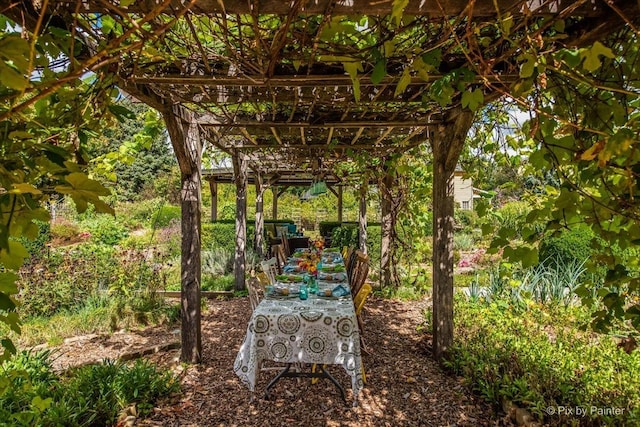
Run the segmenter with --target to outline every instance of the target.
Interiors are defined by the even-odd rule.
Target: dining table
[[[259,371],[265,360],[284,363],[284,367],[266,387],[265,397],[269,397],[269,389],[283,377],[323,377],[333,382],[346,400],[343,388],[335,378],[325,369],[326,365],[341,365],[351,380],[354,403],[356,406],[358,394],[363,387],[362,364],[358,323],[343,261],[338,252],[322,252],[319,258],[320,263],[311,268],[314,262],[304,261],[305,252],[297,251],[288,261],[284,271],[273,286],[268,286],[265,296],[254,310],[248,324],[246,333],[234,363],[234,371],[251,392],[255,392]],[[316,367],[316,372],[292,371],[292,367]],[[303,280],[311,284],[307,290],[307,295],[300,295],[301,287],[305,288],[307,284]],[[313,270],[315,274],[307,274]]]

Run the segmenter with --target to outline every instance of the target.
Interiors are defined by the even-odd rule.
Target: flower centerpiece
[[[310,241],[310,249],[313,251],[317,252],[321,252],[324,248],[325,240],[324,242],[324,237],[320,236],[317,236],[316,238]]]

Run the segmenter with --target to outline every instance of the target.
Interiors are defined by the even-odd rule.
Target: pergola
[[[275,221],[278,217],[278,199],[289,187],[309,187],[314,184],[322,182],[326,185],[328,190],[336,197],[336,210],[338,223],[343,221],[343,195],[344,187],[353,185],[354,177],[340,177],[332,170],[321,164],[320,158],[315,158],[307,164],[284,164],[274,163],[272,167],[268,167],[268,163],[259,162],[261,168],[256,170],[249,168],[246,174],[246,180],[236,183],[236,175],[233,168],[221,166],[202,170],[203,179],[208,182],[212,200],[210,216],[212,221],[216,221],[218,217],[218,184],[232,184],[238,186],[254,185],[256,194],[254,241],[254,250],[257,255],[264,256],[264,210],[263,197],[265,189],[270,188],[272,192],[272,207],[271,218]],[[366,253],[367,202],[366,195],[367,185],[376,185],[376,181],[359,176],[360,189],[359,214],[358,218],[359,230],[359,247]],[[238,265],[234,268],[236,275],[236,283],[244,287],[245,273],[244,265]],[[241,260],[243,255],[237,245],[238,253],[235,260]],[[239,234],[238,242],[247,239]],[[239,206],[239,211],[245,211],[247,207]]]
[[[244,269],[247,170],[251,171],[261,195],[265,177],[293,170],[309,170],[316,161],[329,172],[335,164],[351,159],[384,159],[426,142],[430,143],[433,167],[433,295],[434,357],[445,357],[453,341],[453,173],[478,106],[518,90],[518,84],[533,79],[522,67],[532,59],[520,55],[546,38],[551,48],[587,46],[624,25],[638,20],[638,2],[609,0],[293,0],[286,2],[270,0],[152,0],[111,2],[104,0],[53,0],[51,13],[71,23],[100,51],[104,46],[134,45],[103,66],[114,76],[119,87],[162,113],[180,166],[182,182],[182,360],[200,361],[200,278],[201,158],[205,141],[232,155],[237,197],[237,272]],[[34,28],[39,8],[25,0],[23,9],[13,9],[17,21]],[[382,200],[383,239],[388,238],[391,225],[389,200]],[[393,186],[393,175],[382,171],[381,183]],[[383,243],[382,266],[390,262]]]

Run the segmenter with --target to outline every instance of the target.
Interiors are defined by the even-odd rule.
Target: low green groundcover
[[[531,411],[539,419],[551,425],[640,425],[640,351],[636,350],[628,354],[618,347],[614,339],[605,335],[599,335],[580,329],[590,318],[585,308],[542,305],[531,302],[518,309],[503,301],[472,303],[462,298],[456,301],[455,312],[456,324],[455,345],[449,366],[458,374],[464,376],[472,388],[488,400],[499,405],[506,400]]]
[[[35,353],[23,352],[0,366],[0,426],[105,426],[114,425],[121,411],[135,403],[138,414],[143,415],[149,413],[158,398],[178,391],[179,384],[171,373],[158,371],[155,366],[146,361],[138,361],[132,365],[109,361],[96,365],[84,366],[71,371],[65,377],[53,372],[50,361],[50,352]]]

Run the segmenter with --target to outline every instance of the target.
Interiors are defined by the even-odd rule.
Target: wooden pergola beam
[[[552,1],[534,0],[524,1],[502,0],[477,0],[471,3],[467,0],[427,1],[417,0],[409,0],[404,10],[404,14],[411,15],[442,16],[456,16],[464,13],[472,17],[492,17],[509,12],[515,15],[555,15],[574,4],[576,0],[556,0]],[[191,13],[202,14],[254,14],[257,10],[261,14],[287,15],[292,12],[292,2],[285,2],[278,0],[197,0],[191,8]],[[340,2],[332,0],[315,0],[297,6],[296,15],[324,15],[329,9],[332,15],[367,15],[371,16],[388,15],[392,12],[393,1],[355,0]],[[573,16],[599,16],[607,11],[605,1],[589,2],[579,6],[572,12]],[[145,13],[157,9],[157,2],[153,0],[139,0],[126,7],[119,8],[124,12],[133,13]],[[99,0],[88,0],[83,2],[82,12],[99,13],[105,11],[105,5]],[[166,9],[167,13],[184,8],[184,1],[174,0]],[[75,1],[67,0],[52,0],[53,5],[64,5],[68,7],[75,5]]]
[[[249,88],[255,87],[268,89],[281,88],[322,88],[353,87],[353,81],[350,76],[339,74],[315,75],[281,75],[268,78],[262,76],[190,75],[166,74],[161,76],[153,76],[139,75],[130,77],[131,82],[139,85],[174,86],[196,86],[201,85],[214,88],[240,87]],[[380,83],[373,83],[368,75],[362,74],[357,77],[360,82],[360,89],[370,87],[381,88],[385,85],[391,85],[394,89],[401,76],[385,77]],[[483,83],[487,82],[496,83],[515,81],[519,76],[510,75],[478,76],[474,78],[476,83]],[[412,77],[407,86],[423,86],[439,79],[443,76],[437,72],[424,78]]]
[[[376,122],[362,121],[324,122],[278,122],[242,121],[210,124],[200,122],[201,126],[207,127],[234,128],[244,129],[249,128],[273,128],[274,130],[280,128],[306,128],[313,129],[336,128],[342,128],[346,129],[367,127],[368,128],[393,127],[410,128],[424,128],[439,125],[435,122],[433,123],[415,120],[384,120],[374,121]]]

